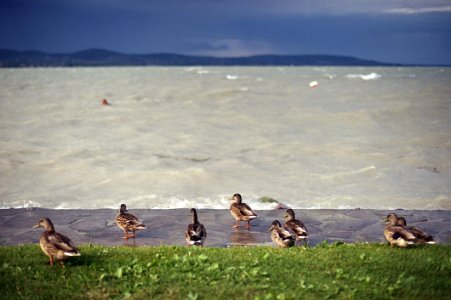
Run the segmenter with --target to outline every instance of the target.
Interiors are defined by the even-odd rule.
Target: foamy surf
[[[213,198],[208,198],[202,197],[189,199],[181,197],[173,197],[165,198],[154,195],[144,195],[146,196],[133,197],[114,202],[107,199],[99,199],[92,201],[91,205],[85,206],[86,209],[100,209],[104,208],[111,209],[118,209],[123,202],[131,209],[179,209],[184,208],[188,209],[192,208],[203,209],[229,209],[231,203],[229,200],[230,196],[223,195]],[[287,208],[286,205],[274,199],[267,197],[254,197],[242,200],[252,206],[253,209],[260,210],[270,210]],[[80,207],[70,202],[61,202],[56,206],[49,206],[46,202],[41,203],[33,201],[24,201],[20,203],[13,203],[13,206],[1,205],[0,209],[17,208],[30,208],[34,207],[60,209],[79,209]]]

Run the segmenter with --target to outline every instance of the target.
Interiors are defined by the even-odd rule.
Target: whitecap
[[[228,75],[225,77],[229,80],[234,80],[238,79],[238,76],[234,75]]]
[[[382,78],[382,75],[381,75],[377,73],[371,72],[373,73],[365,74],[350,74],[346,75],[346,78],[351,79],[361,79],[366,81],[369,80],[376,80]]]

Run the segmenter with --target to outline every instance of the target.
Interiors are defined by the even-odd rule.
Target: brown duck
[[[407,226],[406,219],[403,217],[399,217],[398,215],[397,220],[397,225],[403,227],[407,230],[414,235],[418,243],[434,244],[438,243],[433,239],[433,237],[417,227],[413,226]]]
[[[39,244],[42,250],[49,258],[50,265],[52,265],[53,267],[54,257],[59,261],[62,267],[64,267],[63,260],[68,257],[81,255],[79,251],[68,237],[56,232],[55,231],[53,223],[47,218],[43,218],[33,227],[36,228],[42,227],[46,230],[40,235]]]
[[[204,225],[199,222],[196,209],[192,208],[191,211],[192,219],[192,223],[188,225],[187,229],[185,233],[185,239],[187,242],[189,247],[190,246],[203,246],[205,240],[207,236],[207,232],[204,226]]]
[[[384,229],[384,235],[385,239],[389,242],[392,248],[394,244],[399,247],[405,248],[415,243],[416,239],[415,236],[403,227],[398,225],[398,217],[395,213],[391,213],[387,215],[385,222],[388,222]]]
[[[250,226],[250,221],[256,218],[257,216],[255,212],[250,208],[250,206],[245,203],[242,203],[242,198],[240,194],[234,194],[232,198],[229,200],[233,201],[233,202],[230,207],[230,211],[232,215],[236,220],[236,224],[232,227],[237,228],[240,226],[240,221],[246,221],[247,223],[246,227],[249,228]]]
[[[118,214],[115,219],[116,223],[120,229],[121,228],[124,232],[124,239],[135,238],[135,231],[138,230],[145,229],[146,227],[136,216],[128,212],[125,204],[121,204],[119,213]],[[128,232],[132,232],[132,235],[129,235]]]
[[[276,220],[272,221],[272,225],[269,230],[271,233],[271,238],[273,242],[277,245],[282,248],[292,247],[295,243],[295,239],[292,235],[288,230],[281,226],[280,222]]]
[[[303,222],[295,218],[295,214],[293,210],[292,209],[288,209],[284,217],[285,220],[284,227],[293,232],[297,240],[305,241],[308,237],[308,233],[306,228]]]

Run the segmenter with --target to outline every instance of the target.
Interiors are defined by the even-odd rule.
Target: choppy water
[[[4,208],[36,206],[51,208],[116,208],[123,202],[134,208],[226,208],[231,195],[238,192],[255,208],[270,208],[265,204],[257,204],[258,197],[269,196],[296,208],[451,209],[451,68],[304,68],[300,67],[172,68],[145,67],[141,68],[84,68],[0,69],[0,206]],[[112,106],[101,106],[100,101],[107,98]],[[310,81],[319,81],[317,88],[309,88]]]

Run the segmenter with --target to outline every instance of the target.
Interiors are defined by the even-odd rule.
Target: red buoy
[[[110,105],[109,101],[107,99],[103,99],[101,103],[103,103],[101,104],[106,106]]]

